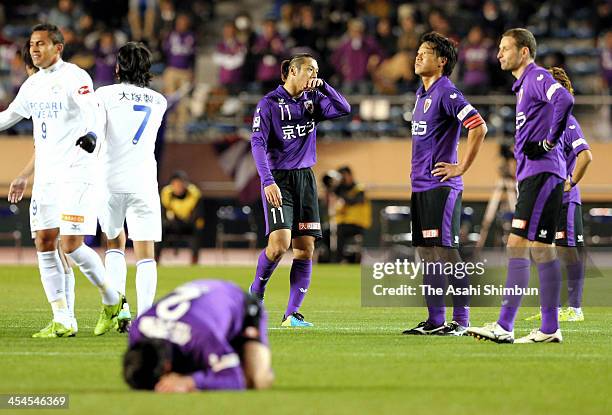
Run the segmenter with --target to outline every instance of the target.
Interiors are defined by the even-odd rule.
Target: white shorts
[[[72,182],[68,183],[34,184],[30,205],[30,226],[31,232],[56,228],[60,228],[60,235],[95,235],[97,228],[97,211],[98,201],[95,189],[95,185],[88,183]]]
[[[134,241],[161,241],[162,232],[161,211],[161,206],[158,192],[149,192],[145,193],[107,193],[103,205],[103,211],[100,217],[100,222],[102,230],[110,240],[117,238],[123,228],[125,220],[127,221],[128,233],[128,237]]]

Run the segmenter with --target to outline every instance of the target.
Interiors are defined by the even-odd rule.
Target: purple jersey
[[[581,151],[590,149],[578,122],[574,116],[570,115],[568,120],[567,127],[563,133],[562,138],[562,143],[563,151],[565,158],[568,178],[571,175],[575,167],[577,156]],[[564,192],[563,199],[563,204],[572,202],[574,203],[581,204],[580,192],[578,186],[574,186],[569,192]]]
[[[573,97],[567,90],[560,85],[546,69],[531,63],[526,68],[521,76],[513,85],[512,90],[517,94],[516,115],[516,127],[514,153],[517,163],[516,175],[518,182],[537,174],[548,172],[556,175],[562,179],[566,179],[566,165],[562,145],[557,145],[540,159],[530,161],[523,153],[523,148],[526,142],[546,140],[553,143],[558,143],[565,127],[573,105]]]
[[[129,344],[133,345],[143,338],[165,339],[176,345],[184,356],[189,356],[196,367],[202,368],[192,374],[198,389],[245,389],[246,385],[238,353],[231,345],[232,340],[241,335],[245,314],[245,301],[246,295],[241,288],[230,282],[215,280],[196,280],[180,286],[156,303],[134,321],[129,332]],[[265,317],[262,312],[260,331],[262,343],[268,344]]]
[[[411,175],[412,191],[417,192],[425,191],[444,186],[448,186],[460,190],[464,189],[461,176],[452,178],[444,182],[440,182],[441,177],[434,177],[431,172],[437,162],[457,163],[457,150],[462,124],[467,128],[473,128],[485,122],[474,107],[468,103],[462,94],[446,76],[442,76],[431,85],[427,91],[421,86],[416,93],[416,100],[412,120],[412,166]]]
[[[343,116],[350,113],[350,106],[346,99],[328,84],[324,82],[320,90],[306,91],[294,99],[282,85],[266,95],[258,104],[253,120],[251,145],[253,155],[261,181],[264,187],[275,182],[270,170],[282,169],[287,170],[312,167],[316,162],[316,126],[318,122]]]
[[[191,32],[184,32],[184,33],[173,31],[168,36],[164,45],[164,51],[166,54],[166,60],[167,66],[180,69],[192,69],[195,62],[195,47],[196,43],[195,34]]]

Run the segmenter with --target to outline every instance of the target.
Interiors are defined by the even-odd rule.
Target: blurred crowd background
[[[367,136],[399,136],[407,134],[409,117],[405,115],[411,99],[402,97],[415,91],[419,84],[412,67],[420,36],[427,31],[435,30],[455,40],[459,48],[459,61],[452,78],[467,95],[509,95],[512,79],[509,74],[500,72],[496,57],[498,40],[506,28],[521,26],[529,28],[538,38],[538,62],[544,66],[563,66],[571,76],[578,95],[609,95],[612,85],[612,1],[447,0],[417,1],[377,0],[301,1],[123,0],[24,0],[3,2],[0,8],[0,108],[8,104],[25,78],[20,52],[31,25],[46,20],[61,27],[66,40],[64,59],[75,63],[89,71],[96,86],[113,83],[116,49],[128,40],[141,40],[153,50],[157,78],[154,86],[168,96],[173,104],[169,116],[167,134],[170,140],[200,140],[238,131],[247,123],[257,98],[278,85],[280,62],[294,53],[309,52],[318,58],[321,76],[347,94],[389,98],[385,100],[357,98],[352,120],[337,126],[322,125],[322,135],[341,138]],[[499,107],[488,111],[489,102],[483,103],[485,115],[499,115]],[[493,127],[503,128],[502,121],[492,120]],[[367,121],[379,121],[373,128]]]

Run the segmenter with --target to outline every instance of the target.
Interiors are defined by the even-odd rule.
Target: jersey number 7
[[[134,105],[133,108],[134,111],[145,112],[145,116],[132,141],[133,145],[137,144],[148,122],[151,113],[151,109],[149,106],[141,105]]]

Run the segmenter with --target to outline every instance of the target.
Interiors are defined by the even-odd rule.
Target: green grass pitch
[[[358,267],[317,265],[314,269],[314,278],[302,311],[317,327],[301,330],[281,329],[279,325],[288,293],[288,268],[278,268],[270,283],[266,301],[270,317],[270,338],[277,381],[270,391],[238,393],[225,392],[167,396],[130,391],[121,379],[120,363],[126,344],[126,337],[115,332],[95,339],[92,332],[99,305],[99,294],[81,274],[77,275],[77,314],[80,332],[75,339],[31,339],[30,335],[48,323],[50,312],[35,267],[3,267],[0,271],[1,296],[0,307],[0,393],[66,393],[70,395],[70,413],[131,414],[195,413],[316,414],[454,414],[597,414],[612,413],[612,308],[586,308],[586,322],[562,324],[565,343],[558,345],[499,345],[470,338],[406,337],[399,333],[424,318],[424,310],[412,308],[361,308],[360,303],[360,271]],[[232,280],[247,288],[254,267],[163,268],[159,270],[158,295],[163,295],[182,282],[197,278],[219,278]],[[472,322],[477,324],[495,320],[497,308],[472,309]],[[128,298],[135,310],[134,269],[128,273]],[[517,335],[525,334],[535,325],[521,320],[516,327]],[[527,308],[518,315],[521,319],[536,310]]]

